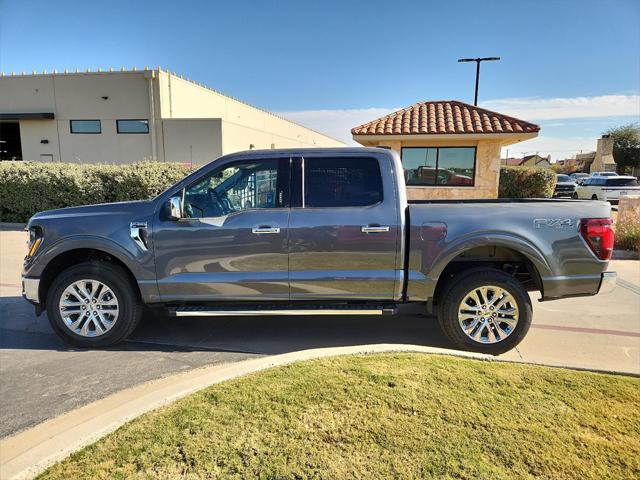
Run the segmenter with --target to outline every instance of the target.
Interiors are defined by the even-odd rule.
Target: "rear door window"
[[[382,179],[378,161],[374,158],[304,158],[304,185],[303,194],[305,207],[360,207],[373,205],[382,201],[383,195]]]

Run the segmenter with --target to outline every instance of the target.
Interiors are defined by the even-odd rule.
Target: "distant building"
[[[512,157],[501,159],[501,164],[507,166],[528,166],[545,167],[547,168],[551,166],[550,160],[550,156],[544,157],[537,154],[525,156],[521,158],[514,158]]]
[[[605,171],[616,172],[617,168],[617,165],[613,156],[614,138],[609,135],[603,135],[597,142],[597,146],[595,156],[593,162],[591,163],[589,172]]]
[[[575,166],[579,172],[590,173],[600,171],[610,171],[615,172],[617,169],[617,165],[613,156],[613,151],[614,139],[608,135],[604,135],[597,140],[597,144],[596,151],[578,154],[572,159],[561,160],[556,163],[568,167]]]
[[[593,152],[589,152],[577,154],[575,159],[578,165],[580,165],[580,171],[586,173],[590,173],[590,167],[593,162],[595,158],[596,152],[592,151]]]
[[[221,155],[242,150],[295,147],[342,146],[342,142],[186,79],[158,68],[154,70],[144,70],[0,76],[0,159],[94,163],[128,163],[141,160],[178,162],[199,164],[207,162]]]
[[[567,171],[574,172],[581,172],[584,166],[584,161],[576,158],[568,159],[556,160],[556,164],[567,169]]]
[[[538,125],[455,100],[419,102],[403,109],[353,128],[351,132],[354,140],[365,146],[387,147],[399,153],[403,162],[408,199],[466,199],[497,198],[500,166],[500,152],[502,147],[536,137],[540,129]]]

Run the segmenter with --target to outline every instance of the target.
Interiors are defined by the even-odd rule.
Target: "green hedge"
[[[531,167],[505,166],[500,169],[499,192],[499,198],[551,198],[555,189],[556,181],[556,175],[554,171],[550,169],[539,167]]]
[[[189,173],[189,168],[183,164],[146,162],[127,165],[90,165],[84,164],[0,162],[0,220],[6,222],[25,222],[36,212],[50,209],[109,202],[144,199],[153,197]]]

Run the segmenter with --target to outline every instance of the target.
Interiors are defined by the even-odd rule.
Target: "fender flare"
[[[42,258],[38,259],[38,263],[43,263],[43,272],[51,261],[60,255],[72,250],[86,249],[90,249],[102,251],[114,257],[126,266],[137,279],[139,275],[145,276],[138,259],[130,252],[114,241],[108,238],[90,235],[78,235],[60,239],[53,245],[47,249]]]
[[[465,251],[478,247],[489,246],[497,246],[511,249],[522,255],[530,261],[536,270],[540,279],[553,275],[551,267],[542,252],[531,242],[520,236],[502,232],[482,232],[460,238],[454,241],[434,259],[427,275],[428,283],[431,287],[432,291],[428,292],[429,296],[433,295],[437,283],[442,273],[451,262],[455,258]]]

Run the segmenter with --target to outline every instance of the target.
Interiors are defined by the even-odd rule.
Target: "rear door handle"
[[[390,227],[388,226],[382,226],[368,225],[370,226],[365,226],[361,227],[361,232],[364,233],[386,233],[390,231]]]
[[[276,234],[280,233],[280,227],[261,226],[259,227],[252,228],[252,233],[260,235],[261,234]]]

